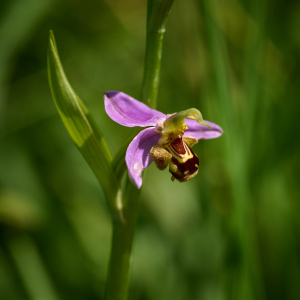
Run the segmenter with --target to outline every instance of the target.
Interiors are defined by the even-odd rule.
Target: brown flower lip
[[[199,166],[199,160],[197,156],[191,149],[182,139],[183,138],[176,138],[171,144],[173,154],[177,154],[178,152],[178,155],[173,155],[171,161],[172,164],[176,166],[175,168],[170,168],[170,171],[174,178],[181,182],[184,182],[189,180],[195,176],[198,172]],[[182,155],[186,155],[191,158],[185,160],[179,159]]]

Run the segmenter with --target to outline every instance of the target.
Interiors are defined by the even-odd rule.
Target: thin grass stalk
[[[230,224],[231,235],[236,243],[235,247],[238,263],[233,272],[229,274],[231,280],[228,280],[231,286],[228,290],[227,299],[264,299],[264,295],[259,264],[257,244],[255,234],[255,226],[253,210],[251,202],[251,193],[249,185],[249,179],[247,167],[247,153],[244,141],[242,125],[239,119],[239,113],[233,103],[230,82],[230,72],[228,55],[226,51],[225,41],[222,33],[213,18],[214,14],[221,13],[217,1],[212,1],[208,0],[204,2],[204,14],[209,36],[216,85],[217,98],[222,112],[225,132],[227,132],[226,145],[226,153],[228,164],[228,169],[231,180],[232,193],[233,199],[233,209]]]
[[[258,121],[258,113],[263,110],[265,100],[262,93],[261,83],[263,79],[262,75],[259,71],[262,60],[264,47],[266,42],[264,38],[264,24],[266,13],[266,1],[255,2],[255,1],[251,4],[252,18],[257,22],[248,24],[248,28],[245,63],[244,68],[244,96],[245,100],[244,107],[244,121],[243,125],[246,132],[246,143],[247,157],[251,159],[251,145],[255,140],[255,131],[259,125]]]
[[[57,293],[54,287],[50,277],[47,270],[43,264],[42,260],[34,242],[29,235],[21,234],[16,237],[8,238],[7,243],[10,253],[26,291],[32,300],[46,299],[51,300],[61,300]]]

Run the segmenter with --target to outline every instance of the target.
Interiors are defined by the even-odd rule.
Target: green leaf
[[[118,217],[122,216],[122,206],[120,202],[120,192],[119,183],[112,167],[112,155],[104,138],[93,118],[85,106],[69,84],[60,61],[53,33],[50,30],[50,40],[48,52],[48,73],[50,86],[55,105],[68,132],[84,158],[92,169],[100,184],[108,201],[114,217]]]

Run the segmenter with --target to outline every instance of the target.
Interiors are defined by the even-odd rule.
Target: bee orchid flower
[[[172,175],[171,179],[183,182],[192,178],[197,174],[199,167],[199,160],[197,156],[190,148],[197,143],[199,139],[210,139],[219,137],[223,132],[221,127],[209,121],[204,121],[199,110],[193,108],[177,113],[166,115],[154,109],[150,108],[143,103],[122,92],[114,91],[109,91],[104,94],[104,102],[106,112],[111,119],[121,125],[128,127],[141,127],[145,128],[136,135],[132,142],[128,146],[125,158],[129,176],[134,183],[139,189],[142,185],[142,171],[146,168],[154,161],[159,169],[163,171],[169,164],[169,170]]]

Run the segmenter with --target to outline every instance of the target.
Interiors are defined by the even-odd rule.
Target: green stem
[[[164,34],[164,29],[156,32],[149,32],[147,35],[146,45],[145,64],[145,69],[143,81],[142,97],[142,101],[152,108],[155,108],[157,104],[157,99],[159,83],[160,69],[161,62],[162,46]]]
[[[173,4],[174,0],[148,0],[147,23],[146,49],[145,53],[144,72],[142,94],[142,101],[152,108],[156,108],[157,104],[157,99],[159,84],[163,40],[165,31],[165,27],[171,8]]]
[[[137,189],[129,179],[127,179],[124,196],[122,200],[123,207],[123,219],[113,219],[113,234],[110,259],[105,294],[105,300],[126,300],[129,287],[129,280],[130,260],[136,222],[138,214],[139,200],[140,190]],[[144,70],[144,76],[142,90],[142,100],[152,108],[156,107],[159,83],[160,69],[162,53],[162,46],[165,29],[165,25],[172,5],[174,0],[148,0],[147,26],[146,47]],[[123,171],[122,165],[118,162],[125,152],[121,149],[117,154],[113,161],[117,177],[121,179]]]
[[[126,188],[124,196],[124,221],[113,220],[113,234],[108,275],[105,294],[105,300],[123,300],[127,299],[129,284],[129,275],[131,251],[133,242],[136,220],[138,215],[139,199],[140,190],[137,189],[129,179],[127,179]]]

